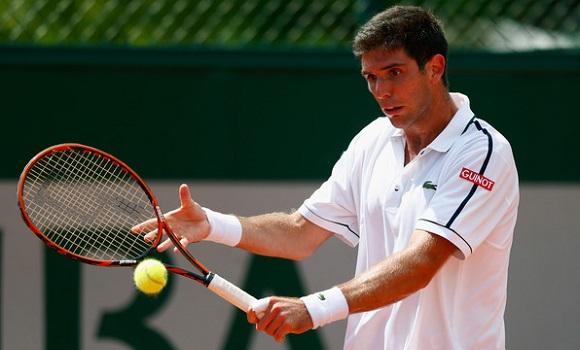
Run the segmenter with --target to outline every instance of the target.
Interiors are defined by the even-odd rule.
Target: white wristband
[[[234,247],[240,242],[242,235],[242,226],[238,218],[233,215],[228,215],[213,211],[207,208],[202,208],[205,212],[210,225],[210,234],[204,239],[233,247]]]
[[[344,319],[348,316],[349,310],[346,298],[338,287],[333,287],[333,288],[320,292],[315,293],[301,298],[305,305],[310,315],[314,325],[313,329],[320,327],[332,322]]]

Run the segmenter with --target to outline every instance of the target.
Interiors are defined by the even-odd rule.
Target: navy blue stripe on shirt
[[[461,134],[462,135],[467,131],[469,127],[475,120],[475,116],[473,116],[467,124]]]
[[[444,227],[448,229],[454,233],[465,242],[465,243],[469,248],[471,252],[472,254],[473,252],[473,250],[471,246],[466,239],[463,238],[458,232],[454,230],[449,227],[445,226],[434,221],[422,218],[421,218],[417,220],[420,220],[425,221],[436,225],[439,226]]]
[[[473,123],[479,131],[481,131],[487,136],[488,140],[488,151],[481,168],[479,172],[480,175],[483,175],[486,169],[492,154],[493,148],[493,140],[491,136],[487,130],[480,125],[479,121],[475,120]],[[450,229],[453,223],[477,190],[478,185],[474,184],[471,189],[467,195],[461,203],[445,226]]]
[[[359,234],[358,234],[351,229],[347,224],[342,223],[326,219],[317,214],[310,208],[306,205],[305,205],[308,210],[313,214],[319,218],[327,222],[335,224],[341,226],[345,227],[347,229],[357,237],[360,238]]]

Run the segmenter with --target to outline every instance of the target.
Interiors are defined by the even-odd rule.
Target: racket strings
[[[121,193],[125,188],[118,186],[125,181],[129,184],[134,184],[134,182],[130,176],[119,168],[114,166],[112,162],[106,160],[105,158],[99,157],[94,154],[90,154],[86,154],[91,156],[97,165],[102,166],[101,168],[88,167],[90,175],[101,177],[106,180],[105,184],[108,186],[113,186],[113,190],[118,193]],[[103,227],[112,227],[113,223],[111,222],[118,222],[117,212],[110,211],[108,206],[97,208],[103,212],[93,212],[92,215],[95,218],[107,218],[102,224]],[[93,195],[99,195],[104,197],[98,198],[103,202],[115,203],[115,201],[123,201],[126,196],[131,198],[128,199],[134,201],[136,198],[128,192],[123,193],[125,197],[109,198],[108,193],[103,190],[102,186],[95,186],[90,189],[93,191]],[[109,230],[105,232],[108,238],[114,238],[116,232]],[[132,244],[139,242],[143,243],[143,240],[130,240],[129,243]],[[142,194],[142,190],[137,186],[138,193]],[[116,246],[119,248],[128,248],[121,245]],[[116,179],[120,179],[122,181],[113,181]],[[131,188],[135,191],[135,185]],[[126,239],[122,241],[126,244]],[[79,159],[79,161],[83,161],[83,159]],[[145,201],[148,205],[149,201]],[[103,252],[107,253],[108,251]]]
[[[85,215],[79,215],[79,202],[90,203],[90,199],[98,192],[103,190],[98,186],[88,187],[89,190],[78,190],[88,188],[81,181],[82,177],[78,176],[78,167],[65,168],[63,173],[54,177],[62,182],[68,178],[73,180],[64,182],[70,186],[73,195],[63,196],[64,192],[60,191],[51,191],[53,196],[57,201],[57,203],[64,203],[66,208],[73,209],[75,215],[71,215],[73,218],[70,223],[64,223],[64,227],[71,226],[76,229],[80,233],[71,239],[68,234],[51,238],[65,248],[78,254],[83,252],[78,250],[79,247],[91,247],[91,250],[103,252],[100,256],[96,256],[96,258],[101,258],[109,254],[110,247],[105,248],[105,243],[109,241],[113,232],[107,228],[107,221],[100,223],[101,228],[101,235],[110,236],[102,238],[97,235],[86,235],[93,230],[87,230],[87,222],[92,222],[101,209],[106,209],[106,207],[87,206],[88,210],[81,210]],[[102,202],[107,196],[101,196],[97,202]],[[123,244],[115,247],[116,249],[123,248]],[[109,179],[105,176],[107,182],[111,183]],[[112,257],[117,257],[117,254],[113,254]],[[79,159],[82,163],[85,160]],[[90,216],[86,215],[88,212]],[[107,168],[102,169],[107,170]]]
[[[154,209],[147,195],[135,180],[121,166],[109,159],[100,155],[77,149],[70,149],[50,154],[40,159],[28,173],[23,193],[29,215],[34,224],[55,244],[75,254],[98,260],[112,260],[135,259],[148,252],[151,246],[143,240],[143,235],[132,232],[131,228],[137,224],[154,217]]]
[[[41,228],[51,240],[65,248],[79,254],[78,248],[90,244],[94,247],[100,243],[95,236],[87,235],[87,230],[84,226],[90,219],[90,212],[97,213],[99,212],[93,207],[79,205],[80,201],[90,202],[92,188],[86,185],[87,192],[79,191],[81,177],[69,167],[60,168],[58,172],[48,172],[45,170],[56,168],[57,170],[62,159],[55,157],[53,158],[45,158],[40,160],[49,164],[35,167],[41,169],[43,174],[57,180],[51,183],[43,182],[44,187],[42,192],[38,192],[39,198],[49,203],[50,207],[40,207],[40,209],[57,209],[64,210],[68,214],[66,219],[51,212],[49,220],[40,220],[39,223],[44,224]],[[63,185],[64,182],[68,188],[66,192],[55,188]],[[64,227],[65,231],[56,231],[51,229],[51,227]],[[69,232],[75,232],[76,229],[79,235],[68,235]],[[46,226],[50,223],[50,227]]]
[[[41,207],[41,209],[49,209],[56,208],[67,211],[69,221],[62,221],[63,218],[58,216],[51,212],[50,219],[56,221],[36,220],[43,232],[56,243],[71,251],[78,253],[74,248],[82,244],[86,245],[86,238],[91,239],[91,236],[86,236],[86,230],[83,224],[86,220],[86,213],[82,212],[82,208],[74,204],[74,199],[80,200],[84,200],[83,196],[75,196],[78,181],[74,180],[77,176],[70,176],[70,168],[61,168],[61,173],[49,172],[46,171],[46,165],[43,167],[36,166],[41,169],[43,174],[48,175],[57,181],[51,183],[45,182],[43,191],[37,193],[40,202],[47,202],[52,207]],[[67,178],[70,180],[66,182],[69,187],[68,196],[64,196],[65,192],[54,190],[55,185],[63,182]],[[49,163],[56,158],[44,158],[38,163],[47,162],[51,167],[55,165]],[[76,229],[79,235],[71,236],[67,234],[71,228]],[[65,230],[57,231],[53,230],[51,227],[58,227],[61,226]],[[35,219],[41,219],[38,215]],[[50,227],[46,227],[49,223]]]
[[[99,196],[99,201],[105,203],[116,203],[126,197],[132,197],[128,199],[134,201],[134,196],[130,196],[126,186],[123,186],[125,182],[128,184],[135,184],[130,176],[112,163],[104,158],[92,154],[88,154],[92,159],[100,168],[94,168],[89,165],[90,175],[105,179],[100,186],[94,186],[92,189],[95,195]],[[105,219],[100,223],[103,228],[113,228],[113,229],[104,230],[106,236],[105,242],[116,237],[113,222],[120,222],[120,219],[117,215],[123,212],[112,211],[111,208],[116,208],[116,206],[109,207],[105,206],[97,208],[102,212],[92,214],[95,219]],[[112,257],[117,257],[120,248],[122,252],[132,248],[136,242],[143,243],[143,240],[126,240],[127,236],[122,236],[123,240],[117,245],[108,247],[103,253],[107,254],[111,248],[116,248]],[[111,197],[111,193],[104,191],[111,185],[113,193],[118,193],[122,196]],[[124,244],[129,242],[129,247]],[[147,199],[145,203],[149,204]],[[139,188],[136,189],[141,193]],[[84,162],[84,159],[79,160]]]
[[[111,227],[111,221],[116,218],[114,213],[108,210],[106,206],[103,206],[98,208],[89,215],[91,215],[90,220],[94,222],[95,219],[102,218],[109,218],[100,224],[103,228]],[[93,176],[100,176],[108,182],[107,185],[115,185],[115,182],[110,182],[108,178],[109,169],[113,163],[99,164],[104,162],[104,157],[100,159],[95,159],[95,161],[99,166],[102,165],[105,167],[98,169],[103,171],[96,172],[95,169],[89,167],[89,174]],[[91,188],[93,196],[97,195],[101,195],[104,197],[98,199],[102,202],[111,201],[107,198],[106,193],[102,193],[102,186],[95,186]],[[110,230],[103,230],[107,237],[106,236],[105,242],[114,237],[114,232]],[[107,247],[107,249],[103,250],[103,256],[110,253],[108,249],[113,247]],[[117,248],[123,248],[123,245],[118,245]],[[115,257],[118,255],[114,254],[111,256]],[[123,173],[117,175],[127,175]],[[96,155],[89,154],[94,157]],[[78,160],[82,162],[82,159]],[[114,190],[119,190],[115,188]]]
[[[54,182],[42,182],[43,188],[37,194],[40,203],[48,203],[49,206],[39,206],[38,208],[43,211],[47,211],[49,216],[44,221],[40,215],[36,216],[37,220],[37,226],[40,226],[41,230],[46,233],[49,239],[65,248],[74,252],[79,253],[76,249],[82,245],[87,245],[86,240],[94,240],[94,237],[86,235],[86,229],[82,224],[88,220],[82,219],[87,217],[87,210],[75,203],[75,201],[86,200],[86,196],[76,188],[80,178],[81,177],[70,171],[71,167],[64,167],[59,169],[58,166],[62,160],[56,157],[50,158],[43,158],[33,170],[40,170],[41,175],[54,179]],[[66,220],[63,216],[56,215],[52,209],[64,210],[68,214]],[[68,187],[68,191],[62,191],[54,188],[62,185],[63,181]],[[55,231],[52,227],[63,227],[64,231]],[[69,235],[68,232],[74,232],[76,229],[79,235]],[[99,242],[91,242],[93,245]],[[28,203],[35,203],[29,200]],[[58,168],[58,172],[54,170]]]

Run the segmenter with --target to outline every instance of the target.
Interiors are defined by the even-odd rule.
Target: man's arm
[[[251,217],[239,218],[243,228],[243,232],[241,240],[237,247],[256,254],[279,257],[295,260],[300,260],[309,256],[325,241],[332,235],[332,233],[306,220],[298,211],[291,214],[283,213],[274,213]]]
[[[436,273],[457,249],[454,245],[444,238],[421,230],[416,229],[407,248],[391,256],[355,278],[338,286],[346,297],[349,308],[349,313],[357,313],[376,309],[394,303],[427,286]]]
[[[456,252],[457,248],[443,237],[416,229],[407,248],[389,257],[355,278],[338,286],[346,299],[349,313],[356,313],[376,309],[398,301],[428,285],[432,278],[452,254]],[[304,303],[299,298],[271,297],[268,306],[263,317],[259,321],[253,311],[248,312],[248,320],[252,323],[256,323],[258,329],[263,331],[274,337],[277,341],[281,341],[288,333],[302,333],[312,328],[313,323]]]
[[[292,214],[282,213],[275,213],[243,218],[239,218],[242,228],[242,234],[239,243],[235,246],[256,254],[299,260],[309,256],[325,241],[330,237],[332,233],[304,219],[298,211]],[[166,219],[176,234],[180,236],[180,241],[183,246],[206,239],[210,236],[211,227],[206,213],[199,204],[192,200],[188,185],[180,185],[179,192],[181,207],[165,214]],[[136,232],[156,224],[156,220],[151,220],[133,228]],[[158,246],[158,250],[162,252],[173,246],[171,240],[167,239]],[[146,239],[153,239],[157,233],[155,230],[146,235]],[[222,232],[223,235],[229,232]]]

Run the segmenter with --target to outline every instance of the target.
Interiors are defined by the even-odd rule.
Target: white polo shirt
[[[425,288],[390,306],[349,316],[344,348],[349,350],[376,349],[398,350],[403,349],[505,349],[504,317],[509,256],[519,201],[518,176],[510,145],[504,137],[485,121],[475,118],[466,96],[453,92],[452,97],[459,109],[442,133],[412,161],[404,166],[404,140],[402,130],[394,128],[386,117],[379,118],[363,129],[353,140],[334,167],[331,177],[299,208],[299,212],[310,221],[330,231],[351,246],[359,245],[356,270],[357,275],[406,247],[414,230],[421,229],[444,237],[457,247],[459,253],[448,261]]]

